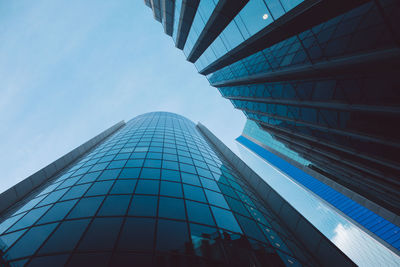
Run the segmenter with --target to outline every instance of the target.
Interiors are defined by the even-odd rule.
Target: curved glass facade
[[[292,235],[282,228],[278,218],[272,214],[245,181],[206,140],[197,129],[195,124],[184,117],[172,113],[154,112],[136,117],[90,152],[28,197],[24,202],[13,208],[0,225],[0,247],[5,261],[13,266],[117,266],[134,264],[141,266],[286,266],[316,265],[308,253],[298,246]]]

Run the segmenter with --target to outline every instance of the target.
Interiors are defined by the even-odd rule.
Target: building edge
[[[277,155],[292,165],[298,168],[316,179],[329,186],[340,193],[351,199],[357,203],[375,213],[395,225],[400,227],[400,216],[390,211],[385,208],[374,202],[343,186],[335,181],[324,175],[314,170],[307,166],[302,165],[279,152],[275,150],[264,145],[257,140],[247,135],[242,133],[242,136],[260,146],[273,154]],[[327,201],[323,200],[326,203],[335,208],[338,212],[339,210]],[[353,219],[346,215],[346,217],[354,221]],[[361,225],[359,223],[355,222],[357,225]],[[341,210],[339,213],[344,214]],[[312,191],[306,188],[308,191],[312,192]],[[366,227],[360,226],[364,229]],[[315,193],[312,194],[316,195]],[[375,234],[372,235],[376,236]]]
[[[262,200],[281,218],[284,223],[286,228],[291,231],[296,238],[311,252],[316,260],[323,266],[356,266],[350,259],[301,214],[295,209],[282,197],[248,166],[235,154],[207,128],[199,122],[197,127],[207,140],[209,140],[221,153],[254,189]]]
[[[302,165],[279,152],[262,144],[258,141],[251,137],[242,133],[243,137],[260,146],[266,150],[280,157],[285,160],[290,164],[323,183],[329,186],[340,193],[341,193],[355,202],[375,213],[390,222],[397,226],[399,226],[400,217],[381,207],[351,190],[347,189],[329,178],[321,174],[306,166]],[[390,244],[361,224],[332,204],[304,185],[292,178],[290,175],[283,172],[287,176],[295,183],[302,188],[314,196],[319,200],[352,223],[375,239],[384,246],[400,257],[400,251],[398,250]],[[253,151],[236,139],[236,142],[245,147],[254,153],[256,152]],[[270,164],[282,172],[282,170],[278,167],[268,162]],[[265,158],[259,157],[266,162],[268,161]],[[370,207],[376,207],[376,210]],[[396,217],[389,217],[394,216]]]
[[[23,180],[7,190],[0,194],[0,220],[9,208],[10,208],[19,201],[23,199],[35,190],[46,183],[49,179],[53,177],[90,150],[119,129],[125,125],[125,121],[120,121],[104,131],[71,151],[33,174]]]

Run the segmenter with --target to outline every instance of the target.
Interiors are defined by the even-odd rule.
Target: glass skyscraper
[[[180,115],[164,112],[155,112],[138,116],[127,123],[120,123],[86,143],[0,195],[0,213],[2,220],[0,224],[0,255],[3,263],[12,266],[230,266],[353,266],[352,262],[326,238],[270,188],[201,124],[197,125]]]
[[[354,195],[351,199],[344,194],[346,189],[326,177],[322,176],[309,167],[311,163],[300,156],[275,139],[265,131],[261,130],[255,122],[248,120],[244,128],[242,135],[236,139],[239,143],[276,168],[323,201],[327,203],[346,218],[351,221],[398,255],[400,254],[400,227],[390,222],[353,200],[359,196]]]
[[[216,88],[252,121],[300,158],[310,163],[308,167],[321,177],[326,177],[346,189],[341,192],[348,197],[359,195],[352,200],[370,210],[397,227],[400,225],[400,156],[400,127],[396,127],[400,119],[400,81],[399,77],[400,47],[400,2],[396,0],[339,0],[335,1],[321,0],[269,0],[232,1],[216,0],[182,1],[146,1],[146,4],[153,9],[154,17],[164,24],[171,25],[172,29],[166,33],[172,35],[177,48],[182,49],[189,61],[194,63],[200,73],[206,76],[212,86]],[[398,245],[399,239],[392,238],[391,243]]]

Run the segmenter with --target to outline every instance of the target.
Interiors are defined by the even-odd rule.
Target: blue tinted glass
[[[137,180],[119,180],[117,181],[116,181],[110,193],[113,194],[129,194],[133,193]]]
[[[164,160],[162,166],[163,170],[164,169],[179,170],[178,163],[173,161],[168,161]]]
[[[126,167],[142,167],[144,160],[142,159],[131,159],[133,160],[128,160],[125,166]]]
[[[141,168],[124,168],[121,173],[119,177],[120,178],[137,178],[139,177],[140,169]]]
[[[112,180],[117,179],[118,176],[121,170],[122,169],[113,169],[109,170],[106,170],[102,173],[98,179],[99,180]]]
[[[252,238],[259,240],[263,242],[267,242],[263,234],[255,221],[251,220],[239,215],[237,215],[238,221],[240,225],[241,225],[243,230],[246,235]]]
[[[182,199],[178,199],[165,197],[160,197],[159,208],[158,216],[161,217],[179,219],[185,220],[186,219],[184,203]]]
[[[154,179],[160,179],[160,169],[143,168],[140,175],[141,178]]]
[[[194,186],[183,184],[183,187],[185,198],[189,199],[203,202],[207,202],[202,188]]]
[[[51,209],[40,219],[38,223],[44,223],[61,220],[65,217],[75,204],[78,200],[72,200],[70,201],[60,202],[53,205]]]
[[[51,206],[46,206],[40,208],[34,209],[29,212],[13,226],[7,231],[13,231],[26,227],[30,226],[34,224],[50,207]]]
[[[130,155],[129,153],[121,153],[123,154],[119,154],[115,157],[115,161],[116,160],[128,159]]]
[[[134,151],[136,152],[132,154],[130,158],[135,159],[142,159],[146,157],[146,152],[138,152]]]
[[[119,232],[121,224],[122,224],[123,218],[96,218],[92,223],[83,238],[79,245],[78,250],[109,250],[113,248]]]
[[[63,189],[61,190],[55,191],[51,193],[42,201],[40,203],[38,206],[41,206],[56,202],[57,200],[61,198],[68,189]]]
[[[27,231],[27,229],[23,230],[0,236],[0,238],[1,250],[4,251],[12,245],[21,235]]]
[[[153,180],[139,180],[137,185],[136,187],[135,194],[150,194],[157,195],[159,191],[159,181]]]
[[[127,209],[129,204],[130,199],[130,195],[121,195],[117,196],[108,196],[103,203],[103,204],[98,214],[100,216],[112,216],[121,215],[119,216],[125,215]]]
[[[222,194],[216,193],[216,192],[205,189],[205,192],[208,200],[210,204],[211,204],[222,207],[228,209],[229,209],[229,207],[225,200],[225,199]]]
[[[120,168],[124,167],[124,166],[126,162],[126,160],[116,160],[118,161],[113,161],[108,165],[107,169],[111,169]]]
[[[21,213],[21,214],[15,216],[8,219],[4,221],[0,224],[0,234],[1,234],[6,230],[18,220],[24,215],[25,215],[25,213]]]
[[[182,191],[182,187],[181,183],[177,183],[173,182],[162,181],[161,184],[160,194],[162,195],[176,197],[183,197]]]
[[[52,223],[54,224],[49,224],[41,226],[31,228],[26,234],[22,236],[23,237],[16,242],[6,254],[6,259],[11,259],[28,256],[33,254],[42,244],[47,238],[57,225],[56,223]]]
[[[189,221],[197,222],[214,226],[215,224],[212,217],[210,209],[208,205],[195,202],[191,201],[186,201],[188,216]]]
[[[149,152],[146,157],[148,158],[155,159],[162,159],[162,153],[150,152]]]
[[[99,207],[104,198],[105,197],[92,197],[88,198],[84,198],[79,201],[79,202],[68,216],[68,218],[72,218],[89,217],[94,215]]]
[[[187,173],[181,173],[182,181],[182,182],[186,183],[200,186],[201,185],[199,179],[200,178],[196,175]]]
[[[83,184],[81,185],[74,186],[60,199],[63,200],[67,200],[81,197],[86,191],[90,186],[90,184]]]
[[[102,195],[107,194],[113,183],[113,181],[105,181],[101,182],[95,182],[85,195],[88,196]]]
[[[212,212],[216,221],[217,225],[222,228],[235,232],[241,232],[240,226],[238,224],[235,218],[231,212],[220,208],[215,207],[211,207]]]
[[[245,207],[241,202],[232,198],[225,196],[226,201],[228,202],[230,207],[231,207],[232,211],[234,211],[241,214],[248,216],[250,216],[247,209]]]
[[[102,170],[106,168],[109,163],[110,162],[106,162],[104,163],[100,163],[93,166],[90,170],[92,172]]]
[[[217,184],[214,180],[211,180],[206,178],[200,177],[201,181],[202,184],[204,188],[210,189],[215,191],[220,192],[220,190]]]
[[[142,216],[156,216],[157,210],[157,197],[153,196],[147,196],[135,195],[132,200],[132,202],[130,208],[128,212],[129,215]]]
[[[187,226],[187,222],[181,222],[159,219],[157,227],[157,241],[156,250],[163,251],[178,251],[185,252],[186,246],[189,241]]]
[[[153,249],[155,226],[155,219],[143,218],[127,218],[121,233],[120,238],[118,244],[118,248],[124,250],[147,250],[151,251]]]
[[[163,169],[161,175],[161,180],[165,180],[172,181],[180,182],[180,175],[178,171],[168,170]]]
[[[144,167],[155,168],[161,168],[161,160],[153,159],[146,159],[144,163]]]
[[[195,167],[193,165],[183,164],[185,163],[180,163],[179,166],[180,166],[180,170],[184,172],[193,173],[195,174],[196,172]]]
[[[66,221],[62,223],[52,235],[49,240],[47,240],[43,247],[40,249],[39,254],[42,254],[65,251],[69,251],[73,250],[90,221],[88,218],[84,220],[78,220]]]
[[[93,173],[88,173],[83,176],[79,181],[77,184],[80,184],[87,183],[95,181],[100,174],[102,172],[91,172]]]
[[[174,161],[178,161],[178,159],[177,155],[171,154],[163,154],[163,159],[165,160]]]

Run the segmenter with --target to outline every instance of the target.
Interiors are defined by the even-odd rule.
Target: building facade
[[[313,170],[311,162],[306,160],[277,140],[271,135],[259,128],[255,122],[248,120],[244,128],[242,135],[235,140],[242,145],[253,152],[258,156],[288,176],[297,183],[329,205],[352,222],[368,233],[399,256],[400,254],[400,227],[392,223],[373,212],[362,205],[358,204],[354,199],[361,198],[361,196],[353,194],[351,198],[347,196],[349,192],[343,186]],[[364,203],[369,202],[365,198]]]
[[[396,127],[400,119],[400,81],[399,77],[400,53],[400,2],[396,0],[341,0],[337,1],[319,0],[298,1],[276,0],[269,1],[259,0],[244,1],[212,0],[189,1],[146,1],[146,5],[152,8],[156,19],[172,27],[166,34],[172,33],[177,48],[182,49],[189,61],[194,63],[200,73],[207,77],[211,85],[215,87],[251,120],[305,160],[310,161],[314,171],[347,189],[349,193],[361,196],[356,201],[399,227],[400,201],[400,157],[400,127]],[[159,2],[159,11],[155,8]],[[362,199],[368,199],[368,205]]]
[[[0,195],[1,204],[0,242],[1,260],[8,266],[133,266],[235,266],[353,266],[352,262],[327,239],[265,184],[256,188],[251,184],[260,182],[257,177],[202,125],[197,125],[180,115],[164,112],[142,114],[125,124],[119,124],[97,139],[88,142],[90,146],[82,146],[30,177]],[[232,166],[233,162],[240,170]]]

